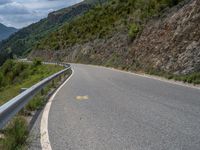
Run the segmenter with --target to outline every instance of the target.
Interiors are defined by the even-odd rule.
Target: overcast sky
[[[0,0],[0,23],[7,25],[5,26],[10,26],[18,28],[21,28],[26,26],[30,24],[38,21],[43,18],[47,16],[49,12],[63,8],[74,4],[83,1],[81,0]]]

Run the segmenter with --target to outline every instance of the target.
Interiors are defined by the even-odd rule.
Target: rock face
[[[90,63],[94,64],[105,65],[116,67],[124,67],[128,68],[128,67],[124,61],[126,58],[128,54],[128,37],[126,33],[117,33],[110,38],[108,39],[97,39],[93,41],[85,43],[86,44],[77,44],[73,46],[66,49],[55,51],[49,50],[45,50],[41,51],[41,50],[36,51],[32,51],[30,55],[30,58],[39,57],[45,60],[51,60],[53,61],[60,60],[68,62]]]
[[[32,57],[43,57],[44,59],[48,56],[50,56],[46,59],[60,59],[64,61],[72,62],[89,63],[105,65],[109,66],[118,67],[124,69],[134,70],[139,68],[143,70],[154,69],[160,70],[177,74],[187,74],[192,72],[196,72],[200,71],[200,0],[187,0],[175,7],[165,12],[162,16],[154,18],[148,22],[141,33],[136,38],[131,44],[129,40],[127,31],[123,31],[115,33],[110,37],[106,39],[98,39],[86,43],[81,45],[77,44],[64,50],[56,51],[44,50],[46,51],[33,51],[31,54]]]
[[[145,66],[151,67],[167,71],[178,73],[188,73],[196,71],[200,71],[200,0],[194,0],[189,2],[189,3],[178,9],[179,6],[171,10],[172,12],[158,20],[153,20],[147,24],[139,38],[135,40],[131,48],[132,56]]]

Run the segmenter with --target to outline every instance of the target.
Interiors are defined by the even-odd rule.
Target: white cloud
[[[0,14],[3,15],[9,15],[16,14],[14,15],[19,14],[29,14],[30,12],[23,4],[15,2],[11,2],[13,3],[8,3],[4,5],[1,5],[0,8]]]
[[[0,5],[5,4],[12,2],[12,0],[0,0]]]
[[[9,26],[13,26],[19,28],[26,26],[30,24],[38,21],[43,18],[47,16],[49,12],[63,8],[74,4],[83,1],[81,0],[0,0],[0,23],[2,23]]]

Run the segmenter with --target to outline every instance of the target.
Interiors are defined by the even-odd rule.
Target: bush
[[[38,95],[36,96],[30,101],[26,107],[27,110],[32,111],[36,110],[43,106],[44,102],[44,97],[42,95]]]
[[[173,79],[177,81],[183,81],[185,84],[185,82],[195,84],[200,84],[200,72],[196,72],[184,75],[175,75],[175,74],[163,71],[154,69],[152,68],[148,68],[150,69],[145,72],[151,75],[161,76],[166,78],[169,79]]]
[[[130,27],[129,32],[129,36],[131,39],[131,40],[135,39],[139,31],[139,26],[137,24],[133,23]]]
[[[13,70],[14,76],[18,76],[25,68],[25,67],[24,63],[18,62],[20,63],[16,63],[13,67]]]
[[[33,61],[33,65],[34,67],[38,66],[42,64],[42,61],[39,59],[34,59]]]
[[[3,65],[1,69],[3,74],[4,75],[6,75],[10,70],[11,72],[14,64],[13,60],[7,60]]]
[[[7,60],[0,69],[1,74],[0,77],[1,78],[0,81],[0,87],[6,86],[12,84],[20,83],[22,80],[27,78],[29,76],[24,76],[21,74],[27,74],[25,75],[29,74],[29,70],[30,70],[29,66],[31,65],[20,62],[15,62],[12,60]]]

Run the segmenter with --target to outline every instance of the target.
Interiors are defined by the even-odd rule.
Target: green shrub
[[[43,106],[44,102],[44,97],[42,95],[38,95],[36,96],[30,101],[26,107],[27,110],[32,111],[36,110]]]
[[[12,71],[12,70],[14,64],[13,60],[10,60],[10,59],[6,61],[3,65],[1,69],[4,76],[5,75],[9,72]]]
[[[20,62],[18,63],[17,63],[13,66],[13,70],[14,76],[18,76],[25,68],[25,64]]]
[[[139,31],[140,30],[138,25],[134,23],[130,25],[129,34],[129,38],[130,36],[131,40],[135,39]]]
[[[42,64],[42,61],[38,58],[36,59],[34,59],[33,62],[33,67],[36,67]]]
[[[175,75],[175,74],[163,71],[154,69],[152,68],[150,68],[145,72],[152,75],[160,76],[164,77],[168,79],[173,79],[177,81],[181,81],[194,84],[200,84],[200,72],[196,72],[184,75]]]
[[[22,80],[27,78],[28,77],[30,68],[28,67],[31,65],[20,62],[15,62],[12,60],[7,60],[0,69],[0,71],[3,77],[3,79],[1,79],[1,82],[0,87],[5,86],[12,84],[20,83]],[[25,74],[26,74],[26,76],[22,75]]]

